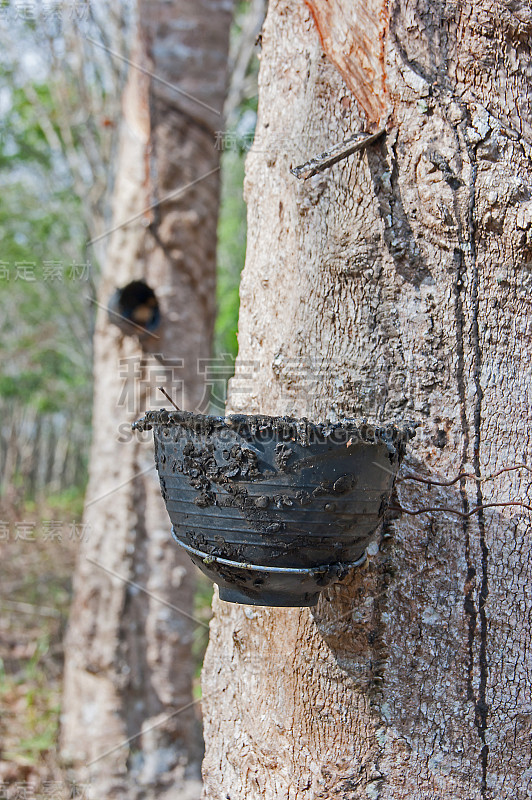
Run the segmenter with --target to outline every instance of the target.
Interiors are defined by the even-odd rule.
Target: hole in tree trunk
[[[143,281],[135,280],[116,290],[108,301],[108,318],[109,322],[119,327],[122,332],[127,335],[136,335],[141,338],[147,334],[153,333],[160,325],[161,317],[159,305],[155,293],[151,287]]]

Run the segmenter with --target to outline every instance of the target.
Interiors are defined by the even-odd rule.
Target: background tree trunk
[[[347,85],[321,49],[337,60],[334,28],[316,12],[322,40],[304,3],[272,0],[264,29],[256,142],[247,160],[248,252],[241,288],[240,351],[230,396],[231,411],[301,414],[317,420],[344,415],[390,421],[414,418],[420,424],[403,471],[439,479],[453,478],[461,470],[487,475],[515,463],[531,462],[528,388],[531,384],[531,92],[530,88],[532,15],[525,2],[474,3],[404,2],[383,3],[383,98],[366,106],[367,86],[358,95],[356,77]],[[466,519],[441,511],[414,517],[395,513],[382,527],[367,566],[323,594],[315,610],[239,607],[217,601],[203,676],[206,753],[204,764],[205,798],[239,800],[261,798],[513,799],[530,797],[532,774],[529,622],[531,587],[529,525],[521,507],[481,509]],[[530,473],[520,469],[483,483],[465,478],[447,488],[400,481],[397,491],[402,507],[447,506],[466,513],[484,502],[529,501]],[[289,170],[380,118],[380,106],[390,109],[387,134],[367,150],[302,183]],[[361,3],[330,3],[349,17]],[[342,74],[351,75],[344,56]]]
[[[170,539],[170,527],[153,464],[153,443],[132,434],[129,425],[147,407],[167,404],[156,388],[162,384],[183,408],[194,409],[204,399],[205,383],[198,369],[198,358],[209,358],[215,309],[215,262],[220,153],[215,148],[215,130],[221,128],[232,4],[218,0],[197,2],[146,2],[140,2],[138,42],[131,60],[141,68],[131,68],[123,102],[123,122],[111,237],[99,294],[100,303],[95,334],[95,386],[92,454],[84,520],[85,534],[75,578],[75,593],[67,640],[62,735],[62,755],[76,767],[78,776],[90,784],[89,797],[166,797],[198,797],[201,742],[192,693],[193,665],[191,649],[193,636],[194,568]],[[143,279],[156,291],[161,307],[163,324],[141,349],[136,338],[125,336],[108,320],[105,305],[116,287],[122,287],[134,279]]]

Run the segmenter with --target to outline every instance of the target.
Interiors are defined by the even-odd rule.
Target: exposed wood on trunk
[[[348,3],[343,0],[305,0],[312,12],[323,47],[327,55],[340,71],[347,85],[355,96],[360,108],[365,114],[369,123],[384,123],[387,110],[385,56],[385,39],[388,29],[388,10],[389,0],[352,0]]]

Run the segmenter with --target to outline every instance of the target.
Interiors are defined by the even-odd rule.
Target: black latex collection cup
[[[404,450],[413,433],[410,428],[378,427],[349,420],[336,423],[317,423],[285,417],[247,416],[210,417],[180,411],[149,411],[133,427],[138,430],[153,430],[156,465],[175,541],[187,551],[195,564],[219,586],[220,598],[225,601],[268,606],[314,606],[322,589],[346,575],[348,570],[364,562],[366,548],[385,512]]]

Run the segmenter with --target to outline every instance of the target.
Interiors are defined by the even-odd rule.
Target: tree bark
[[[88,785],[88,797],[167,797],[198,798],[201,739],[192,691],[193,665],[191,647],[196,623],[193,619],[195,575],[193,566],[170,539],[170,525],[155,473],[151,438],[141,442],[131,431],[131,424],[147,407],[168,405],[156,388],[162,384],[181,407],[193,410],[203,398],[205,387],[197,360],[210,357],[215,305],[215,261],[219,182],[219,152],[215,148],[215,130],[222,127],[231,3],[215,0],[197,2],[139,2],[138,38],[123,101],[123,120],[110,240],[100,288],[95,338],[93,442],[84,520],[84,536],[75,577],[74,598],[67,639],[61,753]],[[105,305],[115,289],[141,278],[157,292],[163,322],[153,336],[143,337],[143,345],[110,323]]]
[[[464,471],[485,476],[530,459],[528,387],[531,381],[530,299],[532,242],[530,41],[532,15],[526,2],[392,2],[384,26],[385,95],[366,107],[367,87],[349,89],[321,47],[336,61],[335,25],[319,31],[304,2],[272,0],[263,32],[257,135],[247,162],[248,250],[241,288],[239,355],[230,394],[231,412],[306,415],[315,420],[351,416],[389,422],[412,419],[420,424],[402,471],[445,481]],[[238,607],[217,600],[203,676],[205,737],[204,796],[210,800],[342,798],[524,800],[532,792],[529,618],[532,581],[528,517],[521,506],[479,509],[466,518],[441,510],[414,516],[393,512],[381,528],[366,566],[324,593],[315,610]],[[449,487],[428,486],[412,480],[399,481],[395,501],[408,509],[447,506],[465,514],[486,503],[530,502],[530,472],[521,468],[482,483],[465,477]],[[381,118],[380,106],[390,113],[386,135],[371,147],[307,181],[298,183],[289,170]],[[330,3],[351,15],[353,2]],[[344,51],[339,66],[349,74]]]

